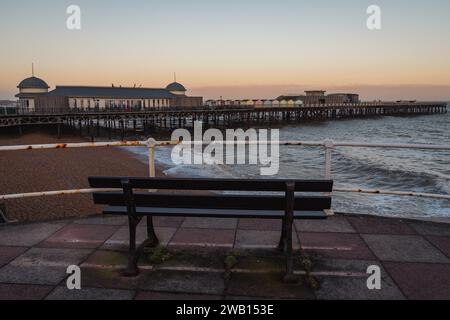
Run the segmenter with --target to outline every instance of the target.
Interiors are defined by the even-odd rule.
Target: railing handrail
[[[157,141],[152,139],[145,141],[125,141],[103,142],[69,143],[43,144],[4,146],[0,146],[0,151],[12,151],[31,150],[54,149],[79,148],[102,147],[149,147],[149,143],[153,147],[172,146],[179,144],[197,144],[208,145],[212,143],[219,144],[243,144],[247,145],[256,144],[272,144],[276,143],[282,146],[321,146],[326,148],[343,147],[372,148],[414,149],[446,150],[450,150],[450,144],[446,145],[424,144],[409,144],[387,143],[371,143],[359,142],[337,141],[332,140],[310,141],[291,140],[287,141],[229,141],[199,142],[183,142],[170,140],[164,141]]]

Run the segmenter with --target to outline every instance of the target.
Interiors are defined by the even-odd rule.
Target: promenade
[[[67,220],[0,226],[0,299],[134,299],[145,300],[188,299],[192,300],[249,299],[450,299],[450,224],[362,216],[338,215],[326,221],[297,221],[295,227],[295,240],[297,249],[296,272],[300,279],[299,284],[286,284],[281,281],[284,262],[282,255],[274,249],[279,239],[281,224],[277,221],[226,219],[156,218],[156,231],[162,242],[161,248],[147,251],[140,264],[142,273],[136,278],[122,278],[118,271],[125,266],[128,234],[126,218],[102,216]],[[66,270],[69,265],[81,265],[82,291],[69,291],[66,287]],[[373,265],[380,266],[382,275],[381,290],[368,290],[367,285],[367,268]],[[140,225],[138,234],[141,242],[145,235],[145,225]]]

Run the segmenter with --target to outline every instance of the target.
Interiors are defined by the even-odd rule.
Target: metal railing
[[[377,101],[369,102],[363,101],[361,102],[325,103],[327,104],[313,103],[300,104],[290,103],[236,104],[218,104],[216,105],[204,104],[200,106],[190,107],[174,105],[170,106],[156,106],[152,107],[134,106],[95,107],[83,108],[55,107],[44,108],[46,110],[29,110],[23,107],[12,108],[9,113],[0,113],[0,116],[12,116],[55,115],[86,114],[121,113],[139,113],[189,111],[209,112],[214,111],[232,111],[245,110],[252,111],[263,109],[283,110],[286,109],[306,109],[329,108],[354,108],[377,107],[383,107],[387,108],[394,107],[412,107],[417,106],[444,107],[448,104],[446,102],[430,101]]]
[[[361,148],[379,148],[402,149],[414,149],[431,150],[450,151],[450,145],[409,144],[366,143],[342,142],[338,142],[331,140],[326,140],[322,141],[279,141],[275,142],[271,141],[254,141],[212,142],[218,144],[248,145],[266,143],[269,145],[276,143],[282,146],[292,146],[321,147],[325,149],[325,179],[332,179],[332,155],[333,149],[340,147]],[[143,147],[148,148],[149,161],[148,165],[150,177],[156,177],[155,156],[156,148],[168,146],[174,146],[184,143],[179,141],[157,141],[153,139],[145,141],[128,141],[106,142],[80,143],[47,144],[35,145],[5,146],[0,146],[0,152],[53,149],[80,148],[117,147]],[[390,195],[414,197],[421,197],[439,199],[450,200],[450,195],[386,190],[353,188],[334,188],[333,192],[352,193],[359,193],[377,195]],[[25,198],[53,196],[62,195],[85,194],[101,191],[107,192],[117,189],[76,189],[72,190],[46,191],[40,192],[0,195],[0,201]],[[201,142],[186,142],[187,144],[212,144]],[[450,179],[450,176],[441,175]]]

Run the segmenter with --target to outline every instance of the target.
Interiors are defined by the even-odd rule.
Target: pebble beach
[[[143,162],[121,148],[78,148],[76,149],[36,150],[24,151],[6,151],[0,153],[0,195],[35,192],[77,189],[89,187],[87,177],[92,176],[148,176],[148,168]],[[83,217],[100,213],[102,208],[94,206],[90,195],[67,195],[61,196],[31,198],[5,201],[1,204],[6,207],[6,213],[9,220],[24,222]],[[67,133],[58,140],[55,133],[41,130],[26,132],[21,136],[11,133],[0,133],[0,145],[22,145],[56,143],[69,143],[86,142],[87,140]],[[157,175],[162,175],[161,171],[157,169]]]

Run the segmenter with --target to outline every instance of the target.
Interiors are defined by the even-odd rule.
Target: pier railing
[[[156,159],[155,152],[157,148],[179,145],[184,142],[176,141],[157,141],[153,139],[145,141],[128,141],[106,142],[54,144],[29,145],[11,146],[0,146],[0,152],[13,151],[19,151],[53,149],[82,148],[127,147],[142,147],[148,149],[149,160],[148,165],[150,177],[155,177],[156,173],[155,168],[155,163]],[[450,145],[409,144],[368,143],[340,142],[330,140],[322,141],[287,141],[267,142],[267,144],[277,143],[281,146],[316,147],[324,148],[325,152],[325,178],[332,179],[332,156],[333,150],[340,147],[361,148],[378,148],[401,149],[415,149],[443,151],[450,151]],[[432,198],[437,199],[450,200],[450,195],[444,194],[421,193],[409,191],[400,191],[356,188],[334,188],[334,192],[345,193],[357,193],[377,195],[388,195]],[[74,190],[43,191],[27,193],[0,195],[0,201],[25,198],[56,196],[60,195],[89,194],[99,191],[115,191],[112,189],[72,189]],[[248,145],[264,143],[265,142],[239,141],[232,142],[214,142],[220,144]],[[207,144],[202,142],[185,143],[190,144]]]
[[[323,109],[344,108],[393,108],[416,107],[433,107],[446,108],[447,102],[429,101],[418,102],[414,101],[409,102],[405,101],[396,102],[386,101],[376,101],[374,102],[342,103],[313,104],[315,103],[301,105],[295,104],[272,104],[250,105],[238,105],[234,104],[218,105],[213,106],[209,105],[205,105],[198,107],[168,106],[166,107],[125,107],[83,108],[77,108],[59,107],[40,109],[38,111],[21,108],[14,108],[14,112],[5,113],[0,111],[0,117],[31,116],[67,116],[80,115],[127,114],[157,113],[184,112],[236,112],[270,110],[274,111],[281,110]]]

